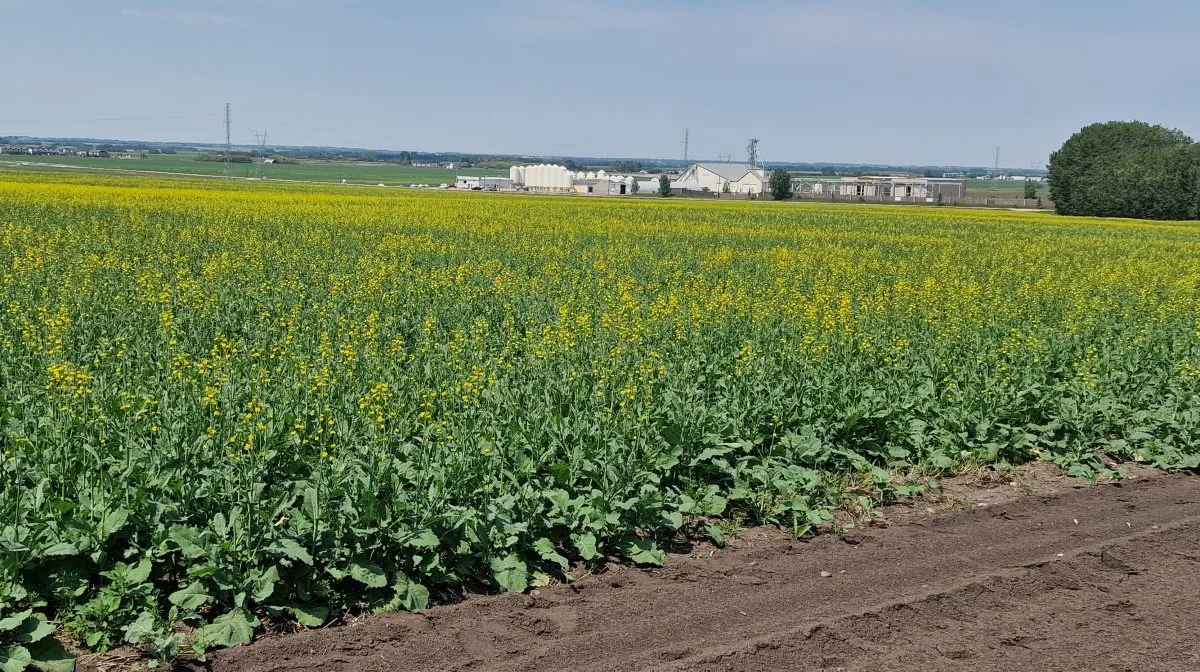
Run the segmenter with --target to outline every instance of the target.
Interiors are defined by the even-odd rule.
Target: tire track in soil
[[[689,556],[669,556],[665,569],[645,571],[619,567],[532,595],[500,595],[474,598],[424,613],[367,618],[352,625],[265,639],[250,646],[214,653],[208,666],[215,672],[306,670],[896,670],[1200,670],[1200,478],[1194,475],[1175,475],[1064,491],[888,527],[873,527],[801,542],[765,532],[742,535],[735,549],[698,548]]]

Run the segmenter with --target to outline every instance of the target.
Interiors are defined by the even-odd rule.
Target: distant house
[[[697,163],[690,166],[676,181],[681,188],[699,191],[723,192],[727,183],[731,193],[760,194],[766,191],[768,179],[765,170],[753,165],[744,163]]]

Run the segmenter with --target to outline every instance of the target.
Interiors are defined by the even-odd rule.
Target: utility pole
[[[256,131],[255,135],[256,141],[259,149],[258,164],[255,176],[259,179],[265,179],[266,163],[266,158],[265,147],[267,140],[267,133],[265,130],[260,133]]]
[[[223,166],[223,177],[231,177],[232,148],[231,135],[231,107],[229,103],[225,104],[225,152]]]
[[[1000,170],[1000,148],[998,145],[995,150],[994,171],[994,176],[999,176]]]
[[[683,141],[683,146],[684,150],[683,157],[686,164],[689,160],[689,135],[690,129],[685,129]]]

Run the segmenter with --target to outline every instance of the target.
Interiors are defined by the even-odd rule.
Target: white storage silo
[[[519,168],[515,165],[510,168],[509,175],[509,179],[515,184],[521,184]]]
[[[602,170],[601,170],[596,173],[596,178],[599,179],[604,179],[608,176],[607,175],[606,171]]]
[[[586,175],[585,179],[592,180],[597,179],[597,174],[593,172],[588,172]]]

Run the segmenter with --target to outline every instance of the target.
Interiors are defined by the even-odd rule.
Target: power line
[[[72,123],[95,122],[132,121],[182,120],[189,119],[209,119],[218,118],[211,115],[189,115],[187,116],[166,116],[144,117],[102,118],[76,119],[0,119],[0,123]]]
[[[231,107],[229,103],[225,103],[225,152],[223,166],[223,176],[228,178],[231,174],[232,149],[231,134]]]

